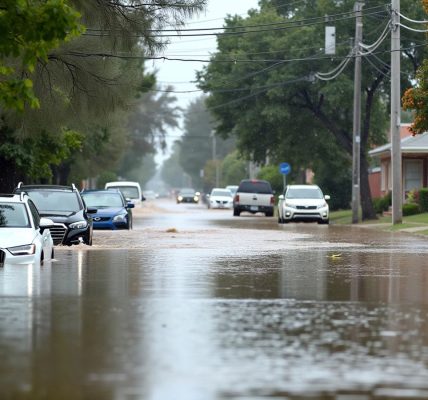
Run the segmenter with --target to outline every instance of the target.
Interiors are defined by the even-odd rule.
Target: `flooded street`
[[[231,210],[208,210],[202,205],[180,205],[162,200],[135,211],[133,231],[94,231],[94,247],[80,246],[56,248],[56,261],[42,266],[5,266],[0,269],[0,399],[146,400],[297,399],[428,399],[428,239],[355,227],[293,224],[278,225],[276,219],[246,214],[233,218]]]

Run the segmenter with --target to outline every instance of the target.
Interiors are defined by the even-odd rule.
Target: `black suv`
[[[85,204],[78,190],[74,184],[71,186],[49,185],[23,185],[21,181],[13,192],[18,193],[25,192],[34,202],[41,216],[51,219],[54,223],[54,227],[50,228],[52,238],[55,245],[70,245],[82,243],[92,245],[93,224],[91,219],[88,214],[96,213],[97,209],[93,208],[86,208]]]

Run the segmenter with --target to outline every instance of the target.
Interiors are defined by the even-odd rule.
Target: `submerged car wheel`
[[[84,238],[83,243],[89,246],[92,246],[92,235],[91,233],[87,233],[89,234]]]
[[[236,208],[234,208],[233,211],[233,216],[240,216],[240,211]]]
[[[51,253],[51,259],[54,259],[54,248],[52,248]]]

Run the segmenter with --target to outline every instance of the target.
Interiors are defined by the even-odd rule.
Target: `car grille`
[[[0,250],[0,265],[4,264],[5,260],[6,254],[3,250]]]
[[[62,244],[67,230],[66,226],[64,224],[60,224],[56,223],[53,227],[50,228],[50,230],[54,245]]]
[[[218,201],[217,199],[216,203],[221,204],[226,204],[229,202],[227,201]]]
[[[296,206],[296,209],[303,210],[314,210],[318,208],[315,206]]]
[[[93,221],[96,222],[105,222],[110,220],[112,218],[110,217],[97,217],[93,218]]]

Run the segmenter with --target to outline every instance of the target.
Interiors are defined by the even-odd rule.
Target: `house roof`
[[[419,135],[413,136],[409,136],[401,139],[401,153],[428,153],[428,132],[424,133]],[[370,151],[369,150],[369,155],[374,156],[379,156],[387,153],[389,154],[391,150],[391,143],[389,143],[378,147]]]

